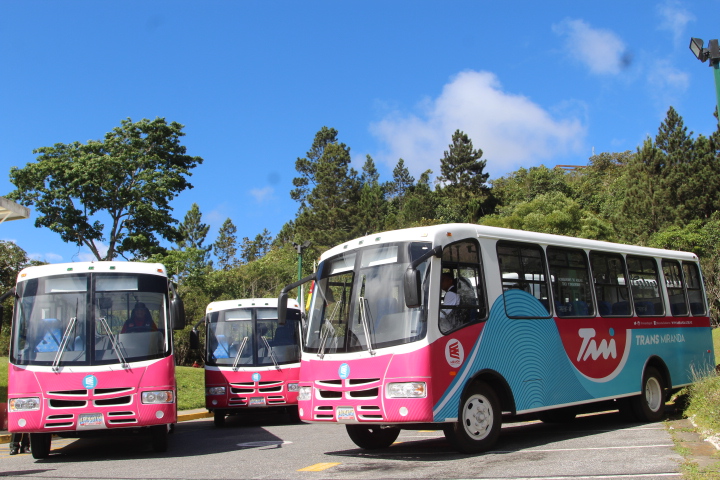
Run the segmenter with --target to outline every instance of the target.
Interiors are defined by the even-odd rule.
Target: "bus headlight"
[[[30,397],[26,398],[14,398],[9,400],[10,411],[34,411],[40,409],[40,401],[39,397]]]
[[[387,398],[424,398],[427,394],[426,386],[425,382],[404,382],[402,383],[389,383],[386,387],[386,394]]]
[[[218,387],[208,387],[206,390],[206,394],[207,396],[216,395],[225,395],[226,391],[226,387],[222,386]]]
[[[141,400],[143,404],[165,404],[174,402],[174,395],[173,391],[148,391],[143,393],[142,391]]]
[[[289,392],[298,392],[299,390],[299,384],[297,383],[288,383],[287,387]]]
[[[308,386],[300,386],[298,392],[298,401],[306,401],[311,399],[311,393],[312,387]]]

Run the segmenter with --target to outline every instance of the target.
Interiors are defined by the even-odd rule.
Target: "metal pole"
[[[714,73],[714,78],[716,90],[716,94],[718,113],[718,119],[720,124],[720,62],[714,62],[712,66]]]

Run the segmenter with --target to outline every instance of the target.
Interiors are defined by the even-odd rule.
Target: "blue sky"
[[[463,130],[484,153],[491,180],[526,166],[585,165],[592,153],[634,150],[648,135],[654,136],[670,105],[676,109],[694,134],[710,135],[717,125],[712,115],[716,102],[712,69],[696,60],[688,48],[690,37],[720,38],[720,0],[602,1],[339,1],[66,1],[6,0],[0,3],[0,173],[0,197],[14,189],[7,173],[12,165],[20,167],[36,160],[33,148],[101,138],[124,120],[161,117],[183,124],[188,153],[205,159],[189,179],[195,188],[184,192],[172,203],[179,221],[196,202],[210,228],[207,243],[213,242],[222,223],[229,217],[237,227],[238,238],[253,237],[267,227],[273,236],[297,213],[298,204],[290,199],[295,160],[306,155],[316,132],[324,126],[338,129],[340,141],[350,146],[355,169],[360,170],[367,154],[373,157],[385,181],[401,157],[415,178],[429,168],[438,176],[440,161],[456,129]],[[15,241],[34,258],[54,263],[92,259],[87,249],[64,243],[56,233],[34,226],[35,211],[30,219],[2,223],[0,239]]]

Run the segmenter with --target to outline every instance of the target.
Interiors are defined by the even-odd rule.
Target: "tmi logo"
[[[604,360],[608,358],[608,357],[617,358],[616,346],[615,339],[611,338],[609,342],[605,339],[602,339],[598,347],[597,343],[595,339],[596,331],[592,328],[582,328],[577,331],[579,335],[582,339],[582,343],[577,357],[577,361],[586,360],[592,356],[592,360],[597,360],[601,354]],[[613,329],[610,329],[610,336],[614,335]]]

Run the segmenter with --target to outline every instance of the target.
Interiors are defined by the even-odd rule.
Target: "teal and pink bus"
[[[205,370],[206,408],[213,413],[215,426],[222,427],[227,416],[260,411],[286,413],[293,419],[298,419],[297,398],[300,363],[300,341],[301,313],[298,301],[287,300],[283,325],[279,325],[278,319],[277,298],[251,298],[212,302],[207,306],[204,320],[205,330]],[[199,348],[198,330],[191,332],[191,347]]]
[[[184,308],[162,264],[125,262],[79,262],[29,267],[20,272],[14,289],[15,303],[12,324],[8,385],[8,426],[11,433],[29,433],[33,458],[44,459],[50,454],[52,436],[77,437],[108,433],[148,433],[155,451],[165,451],[168,446],[168,434],[177,420],[177,412],[173,331],[184,327]]]
[[[714,368],[711,326],[698,259],[695,254],[467,224],[446,224],[372,234],[337,246],[322,254],[316,273],[284,288],[279,299],[282,306],[289,291],[311,280],[315,282],[303,342],[298,402],[301,419],[306,422],[344,424],[351,439],[362,448],[382,448],[393,444],[401,429],[442,428],[448,441],[460,452],[480,452],[492,448],[500,432],[503,415],[533,414],[544,421],[570,421],[580,412],[613,406],[637,421],[652,422],[662,418],[668,395]]]

